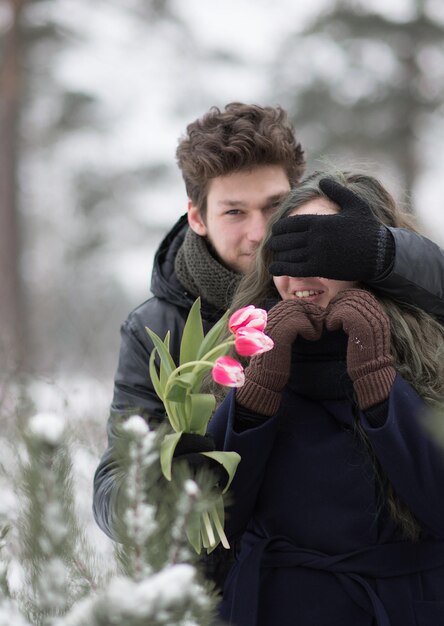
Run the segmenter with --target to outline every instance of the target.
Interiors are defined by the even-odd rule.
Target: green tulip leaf
[[[185,406],[187,417],[188,419],[187,430],[199,434],[204,435],[207,429],[208,424],[216,405],[216,400],[213,394],[201,394],[195,393],[187,395]]]
[[[180,403],[185,403],[186,397],[193,387],[194,379],[195,378],[191,373],[187,374],[175,375],[173,371],[173,374],[169,377],[168,385],[168,389],[165,396],[167,400]]]
[[[187,421],[184,415],[184,403],[171,402],[164,397],[163,400],[164,406],[171,425],[176,432],[181,432],[186,430]]]
[[[161,468],[164,475],[167,480],[171,480],[171,469],[174,452],[177,445],[182,435],[182,432],[176,432],[165,436],[161,444],[160,451],[160,458]]]
[[[169,390],[167,395],[165,396],[168,401],[183,404],[185,403],[188,391],[187,389],[179,385],[173,385]]]
[[[229,477],[229,480],[222,493],[226,493],[233,479],[238,465],[241,459],[240,455],[238,453],[230,451],[215,451],[211,452],[203,452],[202,454],[211,458],[221,464],[227,472]]]
[[[196,354],[196,359],[200,359],[216,346],[217,343],[220,339],[223,332],[226,328],[226,324],[228,317],[229,312],[226,312],[210,330],[205,336]]]
[[[191,511],[189,517],[186,529],[187,538],[197,554],[201,553],[202,546],[201,525],[201,514],[196,511]]]
[[[183,331],[180,349],[180,365],[190,361],[195,361],[199,346],[203,343],[204,335],[202,321],[200,312],[201,306],[200,298],[197,298],[190,310]]]
[[[222,495],[218,500],[216,504],[210,509],[209,513],[216,532],[224,548],[229,549],[230,547],[228,540],[225,534],[223,526],[224,524],[224,509]]]
[[[157,373],[157,370],[155,362],[155,358],[157,353],[157,349],[155,347],[150,354],[149,365],[149,370],[152,383],[155,391],[159,398],[163,401],[164,393],[164,389],[161,384],[159,377]]]
[[[145,327],[146,330],[153,342],[155,347],[157,349],[161,362],[161,366],[165,367],[165,372],[168,377],[176,367],[167,347],[157,334],[147,327]],[[165,341],[168,346],[169,338],[169,334],[168,332]]]
[[[219,519],[221,520],[223,525],[225,510],[223,498],[223,497],[224,496],[220,495],[215,502],[214,506],[218,514]]]
[[[166,354],[170,355],[169,345],[170,343],[170,330],[166,334],[163,344],[166,350],[165,357],[161,359],[160,372],[160,381],[161,387],[165,390],[168,378],[171,374],[171,367],[175,366],[173,359],[166,357]]]

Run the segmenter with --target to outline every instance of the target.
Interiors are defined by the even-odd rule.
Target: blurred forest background
[[[35,411],[55,411],[67,420],[72,430],[72,455],[78,511],[101,554],[108,555],[112,546],[91,520],[92,477],[105,444],[105,428],[119,346],[119,326],[130,310],[148,297],[153,256],[160,239],[185,210],[187,199],[174,156],[177,143],[187,124],[215,105],[222,107],[230,101],[280,105],[288,109],[306,153],[309,173],[323,164],[365,166],[380,177],[407,209],[414,211],[428,236],[444,245],[444,1],[435,0],[212,0],[0,0],[0,417],[3,423],[0,438],[0,525],[20,526],[19,463],[25,454],[16,429]],[[21,587],[20,540],[12,532],[10,584]]]
[[[213,105],[221,106],[232,100],[284,106],[289,110],[306,153],[309,172],[324,163],[369,166],[418,217],[426,233],[440,243],[444,243],[444,217],[441,179],[444,173],[444,3],[440,0],[282,0],[272,3],[262,0],[227,0],[214,2],[169,0],[0,0],[0,279],[1,387],[17,374],[16,361],[34,382],[94,385],[87,394],[89,404],[98,406],[101,388],[104,423],[119,346],[119,326],[130,310],[148,297],[153,254],[164,233],[186,209],[186,196],[174,157],[176,143],[188,123]]]

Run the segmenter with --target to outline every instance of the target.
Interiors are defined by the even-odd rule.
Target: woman
[[[423,427],[427,406],[444,398],[444,330],[434,319],[417,309],[378,298],[354,283],[315,277],[273,276],[273,252],[267,248],[267,237],[259,252],[255,270],[242,281],[232,308],[253,304],[270,309],[266,331],[276,343],[272,351],[252,358],[246,370],[246,385],[228,394],[209,426],[219,448],[239,451],[242,459],[232,486],[233,502],[227,513],[226,532],[235,541],[242,535],[240,552],[226,582],[220,617],[236,626],[420,626],[444,625],[444,457]],[[348,199],[350,210],[359,211],[368,206],[385,226],[413,228],[378,181],[366,175],[314,175],[293,190],[283,204],[275,220],[315,213],[327,218],[339,210],[334,198]]]

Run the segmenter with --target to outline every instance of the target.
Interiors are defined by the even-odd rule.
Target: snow
[[[115,623],[117,624],[128,615],[149,618],[163,610],[167,611],[179,606],[189,599],[201,596],[202,592],[195,579],[195,571],[192,566],[185,564],[175,565],[160,572],[139,583],[135,583],[125,578],[114,578],[109,587],[107,595],[111,604],[110,613],[115,615]]]
[[[199,488],[197,484],[194,480],[189,479],[185,481],[184,486],[185,492],[191,497],[196,497],[199,493]]]
[[[156,624],[165,624],[172,623],[170,616],[176,609],[185,607],[192,601],[204,608],[208,607],[208,601],[202,589],[195,580],[195,569],[188,565],[175,565],[138,583],[122,577],[117,577],[112,580],[103,595],[86,599],[78,603],[64,618],[55,621],[54,626],[95,626],[100,622],[95,616],[106,612],[107,619],[106,623],[110,626],[120,626],[130,620],[152,620]],[[199,626],[193,621],[181,622],[190,626]]]
[[[134,415],[127,420],[123,426],[123,429],[130,434],[141,438],[149,433],[149,429],[148,425],[144,419],[140,416]]]
[[[12,601],[8,600],[4,600],[0,605],[0,626],[30,626],[30,624],[19,612],[16,606]]]
[[[59,501],[54,499],[53,502],[49,501],[45,507],[44,515],[46,528],[50,537],[51,545],[60,546],[67,537],[68,530],[66,524],[66,520]],[[49,554],[51,550],[49,547]]]
[[[40,577],[38,582],[39,596],[39,601],[43,607],[50,607],[53,612],[66,609],[68,597],[67,591],[69,588],[70,579],[68,570],[64,562],[59,558],[52,558],[45,562],[44,571],[44,575]]]
[[[98,622],[94,618],[94,607],[97,600],[95,597],[88,597],[76,603],[66,616],[60,619],[55,620],[53,626],[98,626]]]
[[[35,438],[52,446],[58,445],[62,440],[65,430],[66,424],[64,418],[57,414],[53,413],[39,413],[30,418],[28,425],[28,430]]]
[[[111,400],[111,389],[98,379],[80,372],[77,376],[67,377],[61,374],[54,378],[50,378],[39,376],[34,377],[27,386],[27,390],[39,413],[52,413],[60,416],[69,414],[69,426],[85,420],[90,421],[104,421],[107,417]],[[10,391],[17,397],[21,391],[17,388],[16,392]]]
[[[132,538],[137,545],[143,545],[148,538],[157,529],[157,523],[155,519],[156,512],[155,508],[151,505],[141,503],[134,509],[127,509],[124,516],[125,524],[128,532],[128,536]]]

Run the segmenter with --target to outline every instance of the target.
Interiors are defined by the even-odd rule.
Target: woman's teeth
[[[304,290],[302,291],[296,291],[295,290],[294,295],[299,298],[304,298],[321,294],[322,293],[321,291],[309,290]]]

